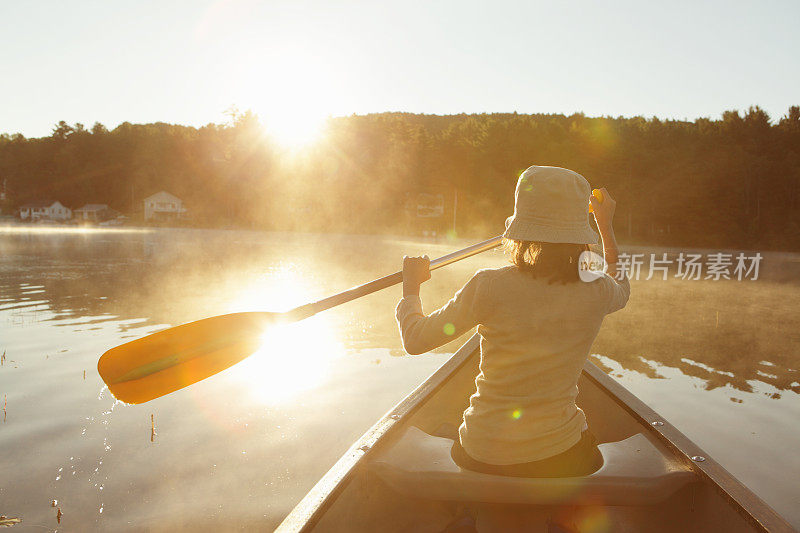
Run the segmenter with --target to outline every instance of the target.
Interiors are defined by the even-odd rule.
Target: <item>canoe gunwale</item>
[[[603,391],[634,418],[694,472],[702,483],[709,484],[746,520],[757,530],[780,533],[796,531],[787,521],[718,463],[712,459],[695,443],[633,394],[594,364],[588,360],[583,369],[583,375]],[[395,426],[404,424],[470,357],[479,347],[480,336],[476,332],[459,350],[398,404],[389,411],[352,445],[285,518],[276,530],[281,533],[310,531],[342,492],[361,465],[380,448],[381,440]],[[701,462],[692,461],[691,456],[701,455],[706,459]],[[664,424],[655,428],[652,423],[658,420]]]

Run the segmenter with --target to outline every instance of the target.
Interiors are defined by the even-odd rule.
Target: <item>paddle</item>
[[[246,358],[260,348],[264,332],[270,325],[299,321],[331,308],[402,282],[402,270],[315,302],[282,313],[264,312],[244,312],[211,317],[163,330],[108,350],[101,357],[98,363],[98,371],[112,394],[121,401],[134,404],[146,402],[178,390],[215,374]],[[430,269],[434,270],[496,247],[501,243],[502,237],[498,236],[431,261]]]

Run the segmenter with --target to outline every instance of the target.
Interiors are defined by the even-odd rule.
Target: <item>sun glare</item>
[[[8,225],[4,225],[0,227],[0,233],[29,234],[78,234],[89,235],[105,233],[147,233],[153,230],[136,228],[101,228],[73,226],[30,226],[24,225],[20,226]]]
[[[295,397],[299,394],[322,383],[327,375],[334,360],[343,354],[344,348],[331,322],[322,314],[297,323],[280,325],[267,329],[264,334],[261,349],[231,369],[231,377],[246,386],[255,399],[268,404]],[[308,287],[304,284],[301,276],[289,267],[282,267],[271,272],[262,278],[249,283],[232,305],[230,311],[283,311],[310,300]]]
[[[248,386],[254,398],[265,403],[272,403],[295,397],[303,392],[319,385],[325,380],[335,359],[342,355],[343,348],[330,324],[323,317],[314,317],[301,322],[277,326],[264,332],[262,348],[236,367],[236,377]]]
[[[306,109],[289,107],[285,109],[277,109],[269,111],[262,111],[258,113],[261,122],[264,126],[267,133],[276,143],[286,148],[302,148],[313,143],[321,138],[327,117],[318,112]]]
[[[286,47],[279,53],[257,55],[247,58],[242,65],[242,75],[238,83],[236,104],[243,109],[252,109],[258,116],[268,136],[279,145],[289,149],[301,148],[313,143],[321,138],[327,120],[334,112],[335,103],[341,101],[338,78],[341,74],[315,54],[301,48]]]

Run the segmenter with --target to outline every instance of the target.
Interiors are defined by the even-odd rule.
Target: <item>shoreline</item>
[[[162,231],[183,232],[230,232],[279,236],[312,236],[334,238],[348,237],[389,239],[397,243],[423,243],[431,245],[467,246],[481,240],[492,238],[494,235],[488,235],[471,237],[429,236],[394,233],[363,233],[261,229],[227,227],[223,228],[186,226],[164,226],[134,225],[104,226],[85,224],[53,224],[17,222],[9,223],[0,218],[0,233],[13,233],[17,234],[32,233],[75,234],[98,233],[145,233]],[[621,250],[633,253],[666,253],[671,256],[681,253],[706,253],[710,251],[724,253],[755,252],[790,261],[800,261],[800,250],[790,250],[762,248],[685,246],[661,244],[645,244],[637,242],[626,242],[621,238],[619,246]],[[594,246],[600,248],[599,244]]]

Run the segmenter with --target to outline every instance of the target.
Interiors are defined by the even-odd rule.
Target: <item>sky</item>
[[[0,131],[34,137],[49,135],[58,120],[91,126],[96,120],[112,128],[125,121],[140,123],[159,121],[197,126],[227,121],[225,110],[232,106],[257,112],[266,128],[289,133],[329,116],[389,111],[442,114],[493,112],[552,113],[692,119],[699,117],[718,118],[724,110],[760,105],[776,120],[800,102],[800,33],[795,29],[800,16],[800,1],[725,2],[502,1],[400,1],[108,0],[10,2],[0,1]]]

